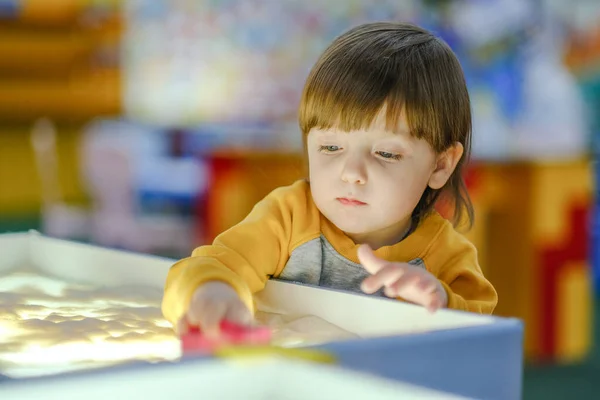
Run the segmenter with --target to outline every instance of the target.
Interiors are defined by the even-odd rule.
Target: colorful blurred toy
[[[253,360],[265,357],[281,357],[319,363],[330,364],[336,363],[336,357],[332,354],[319,350],[303,348],[286,348],[271,345],[272,332],[270,328],[262,326],[243,326],[227,321],[223,321],[220,326],[221,334],[215,338],[204,335],[198,326],[188,326],[188,332],[181,336],[182,355],[186,357],[195,356],[211,356],[220,358],[247,359]]]
[[[183,334],[181,338],[182,352],[184,355],[205,354],[209,354],[223,347],[243,345],[243,346],[254,345],[269,345],[272,336],[269,328],[257,326],[246,326],[240,325],[227,321],[223,321],[220,326],[221,334],[217,337],[211,337],[203,334],[199,327],[195,326],[190,326],[187,333]]]

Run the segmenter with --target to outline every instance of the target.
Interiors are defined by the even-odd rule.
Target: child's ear
[[[464,146],[459,142],[455,142],[453,145],[437,156],[435,168],[428,182],[428,186],[433,189],[441,189],[446,183],[454,171],[464,152]]]

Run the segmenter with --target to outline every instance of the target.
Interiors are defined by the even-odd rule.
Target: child
[[[469,96],[460,64],[449,47],[429,32],[413,25],[394,23],[373,23],[359,26],[338,37],[317,61],[308,78],[302,95],[299,117],[309,169],[309,178],[275,190],[255,206],[242,222],[218,236],[212,245],[196,248],[191,256],[174,264],[168,275],[163,303],[163,314],[182,331],[187,324],[198,325],[211,334],[218,334],[218,324],[225,319],[240,323],[250,323],[253,304],[252,295],[264,288],[266,281],[273,278],[354,292],[374,293],[415,303],[434,311],[442,307],[491,314],[497,302],[497,294],[480,269],[475,248],[432,208],[443,190],[454,200],[456,224],[465,210],[471,222],[473,210],[460,173],[468,157],[471,138],[471,117]]]

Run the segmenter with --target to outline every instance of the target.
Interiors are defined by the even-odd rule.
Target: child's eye
[[[336,152],[340,150],[340,148],[339,146],[331,145],[327,145],[325,146],[321,146],[319,147],[319,151],[326,153],[332,153]]]
[[[402,157],[400,156],[402,155],[393,153],[382,151],[377,151],[376,154],[385,159],[394,160],[398,160]]]

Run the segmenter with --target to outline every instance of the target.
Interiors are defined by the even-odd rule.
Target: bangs
[[[404,37],[397,37],[395,41],[389,41],[389,30],[383,29],[368,32],[368,44],[364,33],[359,30],[351,31],[336,40],[326,51],[310,73],[303,92],[299,112],[300,127],[305,137],[313,128],[322,129],[335,128],[344,131],[368,129],[385,106],[386,129],[391,132],[398,132],[401,115],[405,116],[411,135],[426,140],[435,151],[442,151],[470,131],[470,107],[462,70],[446,44],[427,33]]]

